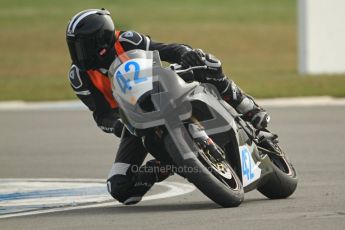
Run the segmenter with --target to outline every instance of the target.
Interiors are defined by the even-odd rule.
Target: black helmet
[[[102,68],[108,68],[114,59],[115,55],[114,45],[115,41],[115,27],[108,10],[103,9],[90,9],[77,13],[68,24],[66,34],[66,38],[71,58],[74,64],[76,64],[80,69],[84,70]]]

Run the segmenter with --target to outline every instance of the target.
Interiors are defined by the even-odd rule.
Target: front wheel
[[[165,136],[164,143],[169,154],[174,160],[176,164],[184,169],[188,169],[181,174],[188,179],[192,183],[205,195],[216,203],[224,207],[235,207],[240,205],[244,198],[244,193],[242,183],[228,162],[224,158],[224,161],[216,160],[211,153],[194,142],[193,150],[188,154],[182,155],[176,145],[176,142],[181,145],[188,145],[184,137],[189,135],[182,130],[184,129],[178,129],[174,136],[176,138],[175,143],[169,134]]]

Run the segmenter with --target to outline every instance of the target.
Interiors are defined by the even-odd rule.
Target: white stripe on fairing
[[[168,189],[167,191],[153,195],[145,196],[143,197],[142,201],[145,201],[161,199],[178,196],[192,192],[196,189],[192,184],[188,184],[176,182],[161,182],[155,184],[158,186],[162,186]],[[47,213],[59,212],[71,210],[76,210],[101,207],[118,206],[122,204],[116,201],[112,200],[103,203],[99,203],[79,206],[69,207],[60,207],[44,210],[30,211],[30,212],[11,214],[1,215],[0,218],[1,219],[13,217],[26,216]],[[38,181],[36,180],[45,181],[74,181],[78,182],[82,181],[86,182],[90,181],[91,182],[104,182],[104,180],[98,179],[41,179],[23,179],[29,181]],[[14,181],[16,180],[20,181],[20,179],[13,179]],[[0,180],[6,180],[5,178]],[[12,179],[6,179],[10,181]]]

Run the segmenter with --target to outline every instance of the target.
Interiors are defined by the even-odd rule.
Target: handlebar
[[[190,67],[186,69],[174,70],[177,74],[187,72],[191,70],[198,69],[205,69],[209,68],[205,65],[201,66],[198,66]]]

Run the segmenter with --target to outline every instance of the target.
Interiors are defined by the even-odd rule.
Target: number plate
[[[113,75],[114,93],[115,98],[119,96],[124,100],[134,105],[141,96],[153,88],[152,81],[152,59],[131,59],[120,66]]]
[[[261,173],[261,169],[257,166],[261,163],[255,164],[255,163],[252,157],[253,147],[254,149],[254,143],[252,146],[244,145],[239,148],[241,160],[242,170],[243,186],[245,187],[260,178]]]

